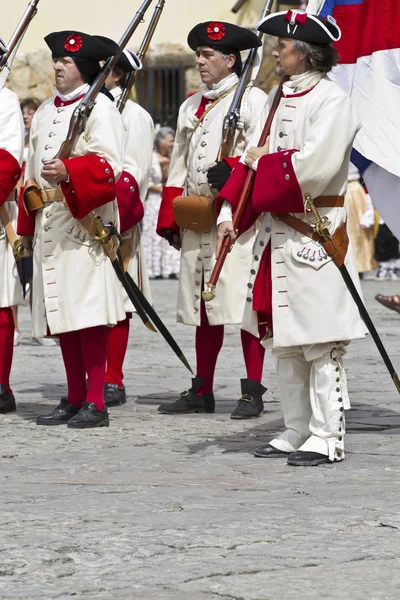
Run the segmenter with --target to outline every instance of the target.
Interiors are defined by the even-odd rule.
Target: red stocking
[[[222,347],[224,336],[224,325],[219,325],[213,326],[209,325],[204,305],[204,300],[201,303],[201,325],[196,328],[196,356],[197,368],[196,375],[201,377],[205,380],[202,388],[198,391],[198,395],[208,393],[213,391],[213,385],[215,369],[219,353]]]
[[[81,348],[80,335],[80,331],[66,332],[59,335],[60,345],[64,363],[67,378],[68,390],[68,399],[70,403],[76,406],[82,406],[86,398],[86,375]]]
[[[104,401],[104,385],[106,369],[107,349],[107,335],[105,326],[99,326],[86,329],[80,330],[80,337],[83,360],[88,379],[88,390],[86,398],[86,402],[93,402],[99,410],[104,410],[105,406]]]
[[[0,383],[4,384],[8,386],[8,391],[10,391],[10,375],[13,357],[14,326],[14,320],[11,308],[7,307],[8,308],[0,308]]]
[[[264,336],[266,332],[266,328],[265,325],[260,325],[259,330],[260,338],[257,338],[245,330],[241,330],[241,337],[243,353],[247,374],[247,378],[261,383],[262,379],[263,367],[264,362],[265,348],[261,345],[260,341]]]
[[[105,382],[116,384],[120,389],[123,384],[123,365],[128,344],[130,324],[130,319],[127,317],[124,321],[118,322],[117,325],[111,328],[107,328],[107,369],[105,378]]]

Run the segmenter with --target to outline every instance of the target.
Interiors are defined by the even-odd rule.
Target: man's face
[[[294,41],[291,39],[279,38],[277,43],[272,52],[272,56],[275,58],[276,64],[275,74],[279,76],[286,75],[288,76],[297,75],[306,72],[308,69],[306,65],[306,55],[298,53],[294,46]]]
[[[57,90],[64,95],[72,92],[85,83],[85,82],[81,73],[77,67],[74,61],[71,57],[55,57],[53,60],[54,65],[53,66],[55,73],[55,82]]]
[[[196,65],[199,71],[202,82],[210,88],[224,79],[231,73],[236,59],[234,55],[228,55],[227,57],[223,57],[220,52],[208,47],[198,47],[196,53]]]

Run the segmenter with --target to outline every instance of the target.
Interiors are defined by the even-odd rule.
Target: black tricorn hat
[[[333,17],[324,18],[300,11],[290,10],[272,14],[264,18],[257,24],[256,28],[263,33],[282,38],[292,39],[307,42],[313,44],[330,44],[339,40],[341,36],[341,31]]]
[[[1,37],[0,40],[0,56],[4,55],[7,51],[7,46],[3,39]]]
[[[44,38],[54,57],[63,57],[68,56],[72,58],[81,58],[96,61],[106,60],[111,56],[118,54],[119,50],[118,44],[109,40],[112,44],[103,42],[98,36],[94,36],[78,31],[61,31],[51,33]]]
[[[220,47],[224,49],[228,48],[240,51],[258,47],[263,43],[256,34],[242,27],[230,23],[219,21],[208,21],[196,25],[189,33],[187,42],[190,48],[195,51],[201,46],[217,48]]]
[[[117,61],[116,66],[127,72],[132,72],[137,70],[141,70],[143,65],[141,61],[137,55],[128,49],[124,49]],[[116,46],[118,47],[118,51],[120,51],[120,47],[114,41],[109,38],[102,36],[95,35],[94,37],[112,48]],[[117,55],[117,52],[113,53]]]

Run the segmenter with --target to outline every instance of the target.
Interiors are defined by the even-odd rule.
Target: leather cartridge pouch
[[[25,186],[23,200],[24,206],[27,213],[31,211],[35,211],[43,207],[44,204],[40,192],[40,187],[34,179],[28,179]]]
[[[173,212],[176,223],[181,227],[198,233],[212,229],[216,222],[215,200],[206,196],[178,196],[173,201]]]

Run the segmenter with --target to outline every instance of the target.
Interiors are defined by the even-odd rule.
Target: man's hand
[[[265,155],[269,154],[269,145],[270,137],[268,136],[267,140],[265,145],[261,147],[251,147],[247,152],[244,161],[247,166],[251,168],[254,162],[258,159]]]
[[[173,230],[172,229],[168,229],[164,231],[164,235],[165,239],[169,242],[169,244],[179,251],[181,248],[181,236]]]
[[[232,221],[224,221],[219,224],[218,229],[217,241],[216,258],[218,258],[223,242],[226,236],[229,236],[231,244],[231,250],[237,238],[237,234],[234,230]]]
[[[59,183],[68,179],[68,172],[63,162],[59,159],[53,159],[45,162],[42,169],[41,176],[49,183]]]

